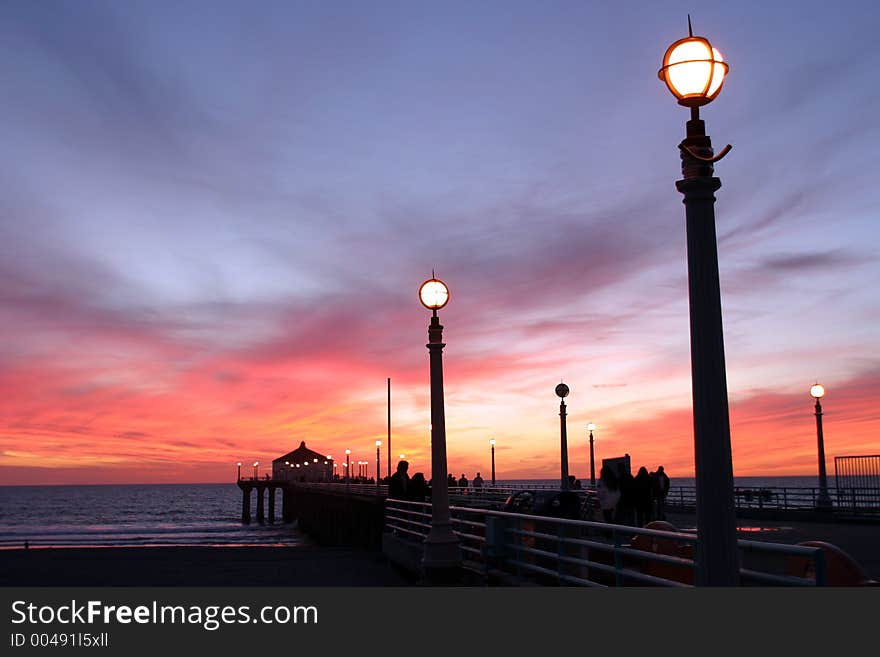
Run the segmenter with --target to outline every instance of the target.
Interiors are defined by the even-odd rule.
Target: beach
[[[391,586],[407,586],[412,583],[391,567],[380,554],[342,548],[312,547],[182,547],[53,548],[9,549],[0,551],[0,585],[7,586]]]

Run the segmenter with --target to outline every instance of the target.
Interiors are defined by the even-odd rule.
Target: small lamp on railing
[[[241,480],[241,467],[242,463],[240,462],[238,462],[236,463],[237,467],[237,479],[240,480]]]
[[[260,462],[256,461],[253,463],[254,473],[254,480],[258,480],[258,469],[259,463]]]

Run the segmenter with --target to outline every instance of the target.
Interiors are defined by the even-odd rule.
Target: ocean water
[[[0,549],[19,548],[27,541],[32,547],[207,546],[292,546],[309,544],[309,539],[297,530],[295,524],[280,523],[281,507],[279,492],[276,499],[276,523],[243,525],[240,521],[241,493],[235,483],[221,484],[45,486],[0,487]],[[817,477],[735,477],[735,486],[766,487],[814,488],[818,486]],[[525,480],[499,480],[496,485],[535,486],[553,487],[559,483],[556,479]],[[671,486],[694,486],[694,479],[672,477]],[[834,489],[834,477],[829,477],[829,488]],[[252,514],[257,505],[252,498]]]
[[[280,493],[276,493],[276,525],[244,524],[240,522],[241,492],[234,483],[223,484],[150,485],[26,486],[0,487],[0,549],[21,547],[25,541],[35,547],[205,546],[285,546],[310,544],[294,525],[280,522],[281,507]],[[253,514],[257,504],[252,498]]]

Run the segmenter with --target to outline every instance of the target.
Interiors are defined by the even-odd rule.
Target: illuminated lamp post
[[[428,330],[429,341],[427,345],[430,357],[431,427],[431,468],[432,472],[431,529],[425,541],[423,564],[426,580],[436,583],[451,581],[460,562],[459,539],[452,530],[450,516],[447,471],[445,419],[442,362],[442,351],[445,345],[442,341],[443,326],[439,322],[437,311],[447,305],[450,295],[448,288],[443,282],[433,276],[419,287],[419,298],[423,306],[433,312]]]
[[[375,440],[376,450],[376,494],[378,495],[380,491],[380,467],[381,463],[380,458],[380,448],[382,444],[380,440]]]
[[[728,405],[714,207],[714,193],[722,184],[714,174],[714,164],[730,151],[729,145],[715,156],[698,108],[712,101],[719,93],[729,67],[705,37],[693,36],[689,18],[689,36],[675,42],[667,49],[658,76],[683,106],[690,108],[691,117],[686,126],[686,138],[679,144],[683,178],[675,183],[684,200],[686,219],[696,486],[697,549],[696,584],[704,586],[736,586],[739,581],[739,574]]]
[[[490,439],[489,441],[491,452],[491,483],[494,488],[496,483],[495,470],[495,449],[496,439]]]
[[[822,409],[820,400],[825,394],[825,387],[817,383],[811,387],[810,392],[811,396],[815,399],[815,412],[817,432],[819,476],[819,494],[817,502],[817,508],[824,510],[830,510],[833,506],[828,492],[823,432],[822,423]]]
[[[241,480],[241,467],[242,463],[240,462],[238,462],[236,463],[237,467],[237,479],[240,480]]]
[[[561,451],[561,489],[564,491],[570,489],[569,478],[567,440],[566,406],[564,400],[570,391],[569,387],[565,383],[561,383],[556,386],[555,391],[556,395],[560,397],[560,429]]]
[[[350,488],[350,456],[351,450],[346,448],[345,452],[346,456],[345,470],[345,474],[346,492],[348,492]]]
[[[589,433],[590,467],[590,472],[591,486],[596,487],[595,471],[594,448],[594,440],[593,431],[595,428],[595,423],[590,423],[587,426]]]
[[[256,461],[253,463],[254,473],[254,480],[258,480],[258,469],[259,463],[260,462]]]

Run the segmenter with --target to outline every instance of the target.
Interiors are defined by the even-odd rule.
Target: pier
[[[539,516],[502,511],[504,501],[515,488],[487,488],[483,490],[450,489],[451,517],[462,555],[461,582],[485,585],[647,586],[693,586],[697,539],[693,511],[686,506],[667,505],[668,514],[678,525],[655,521],[643,528],[599,522],[594,519]],[[282,492],[282,517],[285,522],[297,521],[299,528],[322,547],[357,548],[380,553],[393,564],[419,578],[425,538],[430,527],[431,503],[388,498],[385,485],[301,482],[251,479],[237,482],[243,494],[242,522],[250,522],[250,494],[257,491],[257,522],[273,522],[277,490]],[[797,533],[789,524],[767,528],[757,541],[751,536],[737,539],[743,586],[820,586],[840,583],[841,573],[849,567],[838,543],[853,546],[834,525],[834,514],[817,515],[800,511]],[[871,576],[857,563],[844,581],[849,585],[875,585],[880,564],[870,560]],[[782,536],[801,539],[798,544],[773,541]],[[813,534],[808,529],[815,520],[824,521]],[[263,514],[265,493],[269,493],[268,516]],[[585,502],[591,498],[592,490],[578,492]],[[865,518],[871,531],[879,516]],[[747,518],[750,508],[742,508]],[[796,515],[796,507],[786,510]]]

